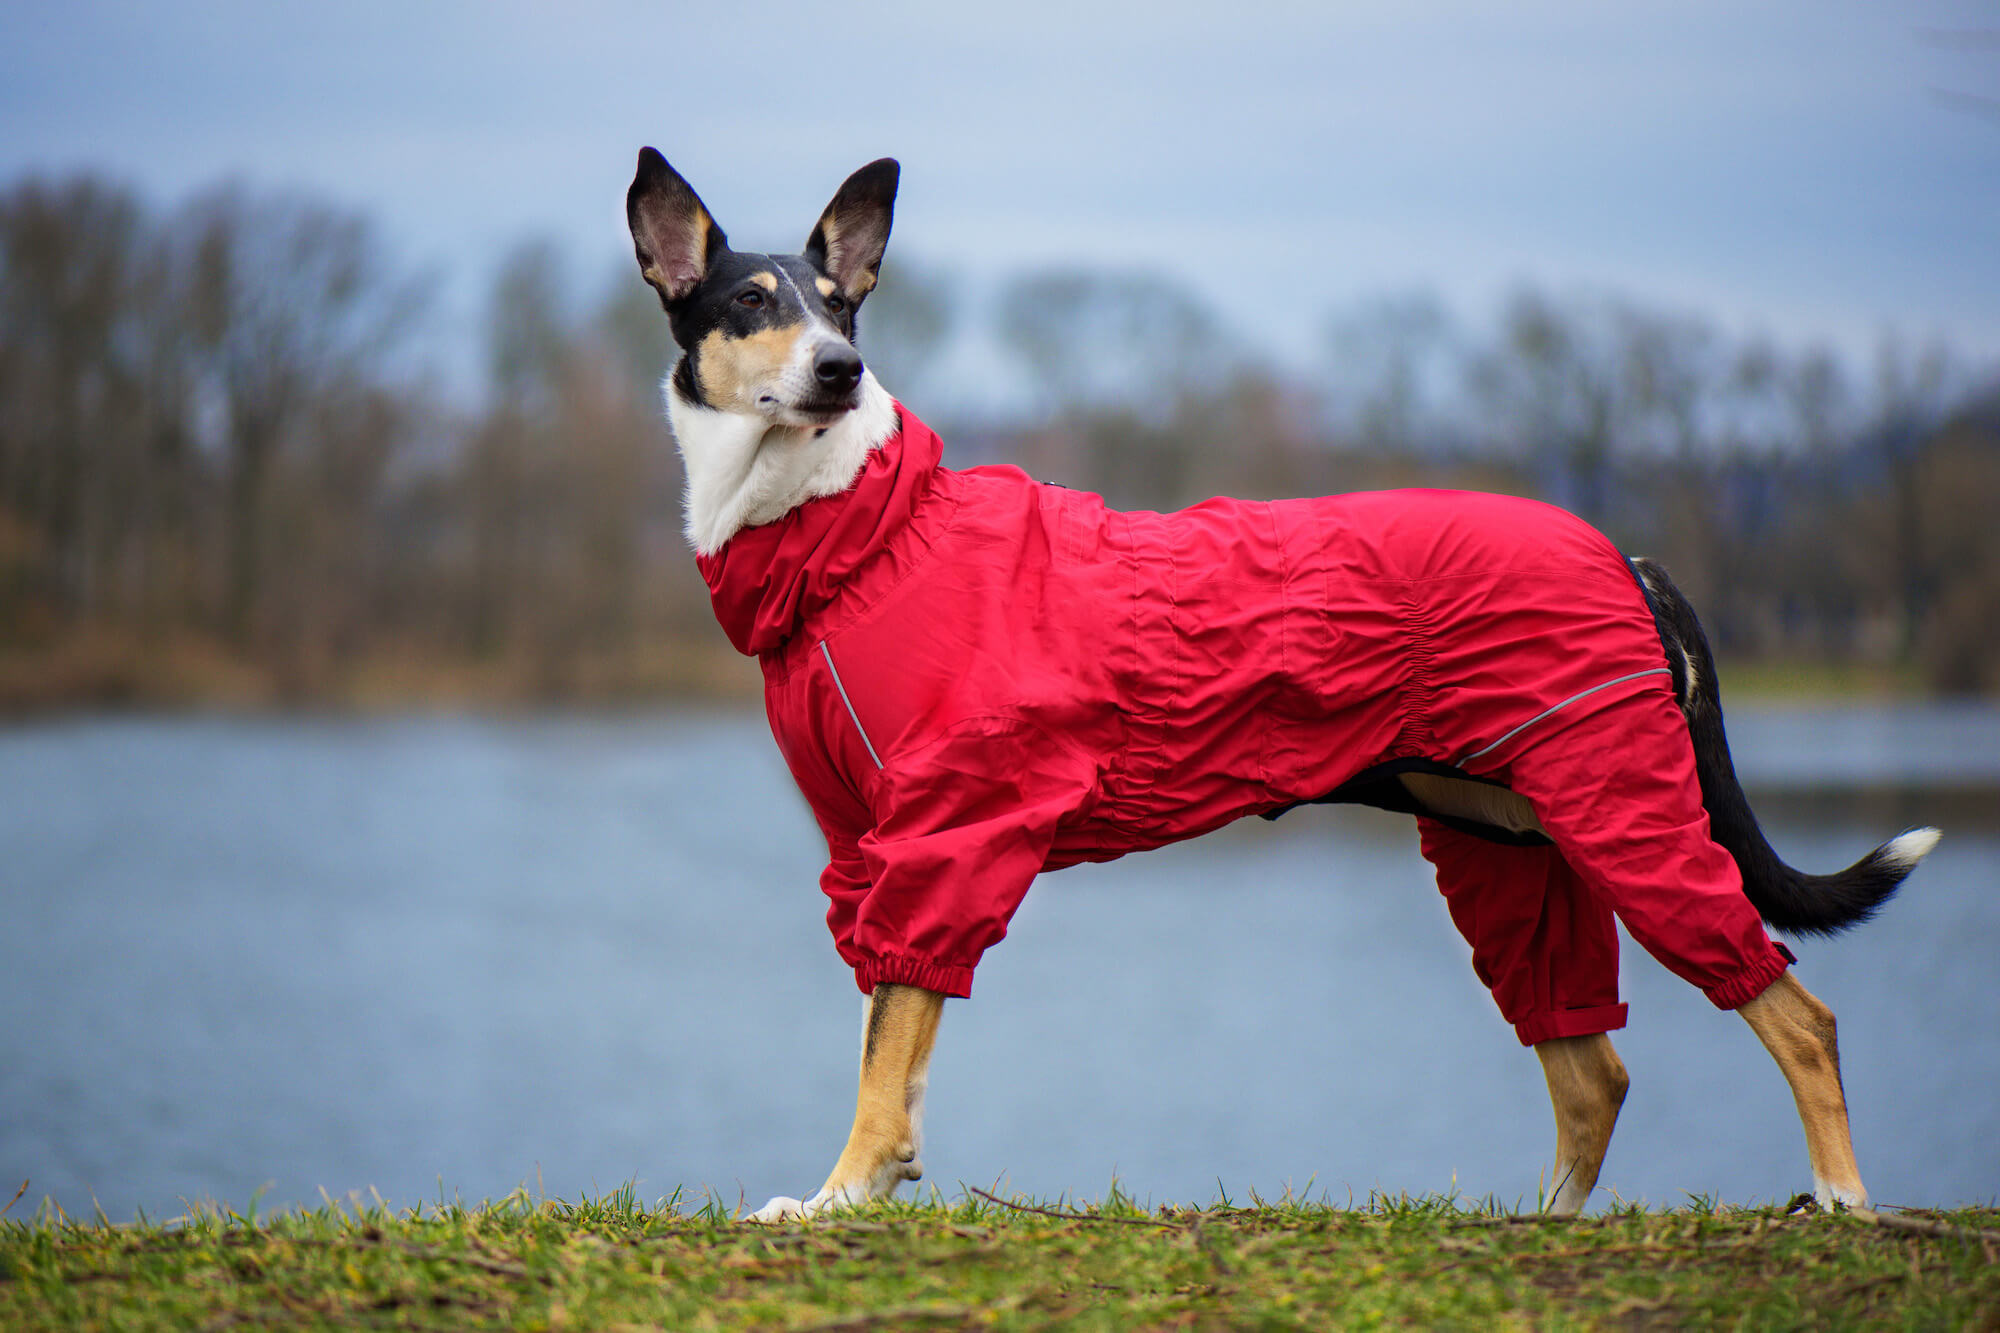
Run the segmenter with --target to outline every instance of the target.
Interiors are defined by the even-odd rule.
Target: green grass
[[[736,1222],[718,1201],[690,1209],[677,1197],[646,1208],[630,1189],[570,1204],[517,1194],[482,1206],[329,1206],[267,1217],[208,1209],[160,1225],[73,1221],[46,1208],[29,1221],[0,1221],[0,1329],[194,1328],[645,1329],[882,1329],[1486,1327],[2000,1328],[2000,1209],[1889,1217],[1789,1215],[1781,1208],[1720,1208],[1704,1200],[1665,1212],[1623,1208],[1571,1223],[1516,1218],[1447,1198],[1374,1198],[1362,1207],[1288,1200],[1143,1211],[1117,1192],[1094,1207],[963,1199],[893,1202],[807,1224],[765,1228]]]

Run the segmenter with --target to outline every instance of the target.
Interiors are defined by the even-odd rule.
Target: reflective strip
[[[868,753],[878,769],[884,767],[859,718],[831,657],[826,641],[822,640],[819,647],[833,681],[866,748]]]
[[[1514,728],[1486,746],[1455,761],[1453,767],[1460,767],[1498,748],[1524,731],[1570,705],[1608,688],[1656,674],[1672,675],[1670,668],[1663,667],[1633,673],[1604,682],[1564,700]]]

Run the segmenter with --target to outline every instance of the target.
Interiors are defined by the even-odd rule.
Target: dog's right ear
[[[726,237],[693,190],[655,148],[641,148],[635,177],[628,191],[626,210],[642,277],[659,292],[663,306],[685,298],[698,285],[714,258],[728,250]]]

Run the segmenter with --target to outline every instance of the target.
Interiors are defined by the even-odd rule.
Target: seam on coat
[[[1397,754],[1408,756],[1425,755],[1434,749],[1432,713],[1436,696],[1435,679],[1436,655],[1435,636],[1428,606],[1406,589],[1401,609],[1407,630],[1407,669],[1399,691],[1404,710]]]
[[[831,656],[826,640],[819,641],[819,648],[838,692],[872,761],[879,771],[883,764],[865,729],[847,692]]]
[[[1164,771],[1165,736],[1177,705],[1180,662],[1176,631],[1177,611],[1172,552],[1144,543],[1133,530],[1133,514],[1110,511],[1115,523],[1118,561],[1128,576],[1124,594],[1125,652],[1144,660],[1130,668],[1137,672],[1130,707],[1120,708],[1124,741],[1104,769],[1100,785],[1107,818],[1129,822],[1150,820],[1154,813],[1145,796]],[[1160,703],[1151,702],[1154,692],[1164,696]]]
[[[1280,680],[1288,682],[1293,679],[1290,666],[1290,639],[1296,627],[1293,569],[1284,528],[1274,505],[1267,503],[1261,511],[1269,528],[1271,545],[1278,559],[1281,605],[1279,609],[1277,643]],[[1281,754],[1288,758],[1288,747],[1292,738],[1281,717],[1267,717],[1265,739],[1259,756],[1260,778],[1268,793],[1276,790],[1275,778]]]
[[[1572,704],[1614,686],[1654,675],[1671,675],[1670,668],[1660,667],[1627,674],[1586,689],[1556,704],[1515,727],[1489,744],[1454,761],[1454,766],[1460,767],[1487,754],[1533,726]]]

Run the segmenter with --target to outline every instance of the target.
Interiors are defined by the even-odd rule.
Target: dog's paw
[[[1825,1213],[1830,1214],[1841,1211],[1870,1211],[1870,1204],[1865,1190],[1855,1190],[1816,1178],[1813,1194],[1801,1193],[1793,1197],[1786,1205],[1786,1215],[1796,1217]]]
[[[823,1189],[804,1201],[783,1195],[773,1198],[764,1207],[749,1215],[747,1220],[759,1223],[775,1223],[810,1220],[830,1210],[856,1206],[867,1201],[870,1196],[867,1191],[859,1189]]]
[[[750,1214],[745,1220],[762,1224],[772,1224],[795,1220],[803,1220],[811,1215],[806,1202],[787,1196],[776,1196],[761,1208]]]
[[[1837,1207],[1866,1209],[1870,1206],[1865,1189],[1858,1190],[1846,1188],[1822,1179],[1816,1179],[1814,1195],[1816,1203],[1823,1209],[1830,1212]]]
[[[913,1155],[909,1161],[893,1160],[880,1169],[872,1182],[854,1182],[838,1186],[828,1185],[806,1200],[782,1196],[775,1197],[744,1220],[759,1223],[773,1223],[808,1220],[827,1212],[860,1207],[875,1199],[891,1195],[902,1181],[920,1179],[923,1165]]]

